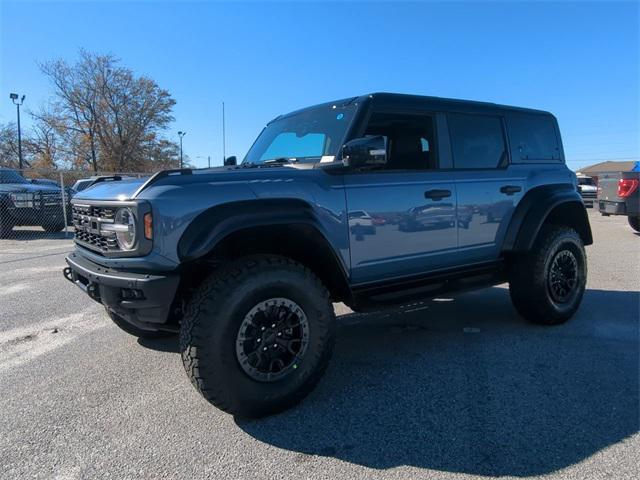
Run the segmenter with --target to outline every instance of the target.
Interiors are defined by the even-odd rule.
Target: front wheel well
[[[346,274],[339,259],[327,240],[315,226],[304,223],[293,223],[293,224],[253,226],[234,231],[223,238],[199,263],[218,264],[224,263],[244,256],[256,254],[273,254],[280,255],[290,258],[307,267],[317,275],[329,291],[333,301],[349,301],[351,294]]]

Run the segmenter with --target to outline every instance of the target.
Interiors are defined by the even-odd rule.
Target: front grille
[[[581,194],[582,198],[594,199],[597,197],[597,193],[595,192],[584,192],[582,193]]]
[[[87,205],[72,205],[72,216],[75,229],[75,242],[80,245],[103,254],[111,252],[120,252],[114,232],[101,232],[101,224],[114,222],[116,209],[111,207],[106,207]]]
[[[61,207],[62,203],[62,197],[61,193],[57,192],[41,192],[41,202],[43,207],[50,207],[52,206]]]

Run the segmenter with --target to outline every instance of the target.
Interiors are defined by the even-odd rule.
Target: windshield
[[[243,162],[245,164],[258,164],[273,161],[280,161],[284,160],[293,162],[314,163],[321,161],[333,161],[344,138],[355,113],[355,106],[351,105],[340,107],[330,105],[307,110],[277,119],[271,123],[264,129],[247,154]]]
[[[29,182],[21,176],[18,172],[11,170],[0,170],[0,184],[24,184]]]
[[[578,184],[581,185],[594,186],[594,182],[592,178],[590,177],[578,177]]]

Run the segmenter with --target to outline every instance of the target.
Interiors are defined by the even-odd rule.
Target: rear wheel
[[[212,404],[227,412],[244,417],[260,417],[276,413],[294,405],[303,399],[316,385],[328,364],[334,345],[334,312],[327,290],[313,273],[305,267],[287,258],[273,255],[256,255],[237,260],[213,274],[203,282],[188,305],[181,327],[180,346],[184,367],[194,386]]]
[[[635,231],[640,233],[640,216],[636,216],[634,217],[630,216],[626,218],[628,218],[628,222],[632,229],[636,230]]]
[[[581,302],[586,285],[587,265],[584,247],[580,237],[575,230],[565,227],[545,226],[539,234],[531,251],[514,260],[511,266],[510,279],[510,295],[516,310],[525,318],[534,323],[552,325],[565,322],[575,313]]]
[[[171,332],[147,330],[141,329],[130,323],[109,309],[105,307],[108,314],[111,319],[120,329],[133,336],[140,338],[151,339],[162,338],[174,335],[176,335]]]

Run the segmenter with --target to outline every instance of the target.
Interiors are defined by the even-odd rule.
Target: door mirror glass
[[[224,166],[233,166],[237,165],[237,160],[236,156],[231,156],[224,159]]]
[[[368,137],[357,138],[345,143],[342,149],[342,160],[345,166],[359,168],[369,166],[381,166],[387,164],[387,158],[386,139],[382,136],[366,136]]]

